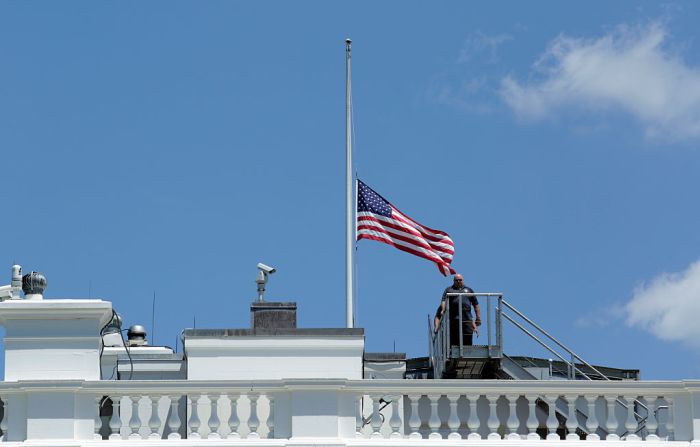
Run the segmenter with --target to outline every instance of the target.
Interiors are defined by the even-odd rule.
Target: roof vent
[[[138,346],[144,346],[148,344],[146,338],[147,333],[144,326],[140,325],[132,325],[128,330],[127,335],[128,339],[127,343],[129,347]]]
[[[22,289],[25,295],[25,300],[42,300],[44,291],[47,286],[47,278],[41,273],[33,271],[22,276]]]

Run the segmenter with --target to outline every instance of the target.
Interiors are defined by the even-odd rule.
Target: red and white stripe
[[[390,204],[392,211],[392,218],[369,212],[357,212],[357,239],[369,239],[388,244],[398,249],[434,262],[442,274],[446,276],[456,272],[450,266],[454,252],[454,243],[447,233],[421,225],[398,210]]]

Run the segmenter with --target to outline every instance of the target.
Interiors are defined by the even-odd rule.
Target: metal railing
[[[609,380],[611,379],[582,358],[577,354],[522,313],[505,300],[500,300],[499,307],[505,307],[511,311],[534,328],[568,354],[569,358],[566,358],[510,316],[499,310],[499,314],[547,350],[565,363],[568,368],[568,379],[575,379],[577,371],[583,378],[589,380],[595,380],[590,376],[576,366],[576,360],[596,373],[602,380]]]
[[[450,297],[458,296],[458,309],[462,309],[465,299],[472,297],[486,297],[486,307],[485,311],[486,319],[486,334],[487,340],[486,351],[478,354],[487,358],[501,358],[503,354],[503,337],[502,322],[504,318],[514,326],[564,363],[567,368],[567,378],[572,381],[581,378],[590,381],[596,380],[612,381],[609,377],[584,359],[505,300],[502,293],[476,293],[447,293],[446,308],[440,320],[438,330],[434,332],[433,323],[429,320],[430,358],[432,363],[434,377],[438,379],[443,378],[447,363],[450,359],[463,357],[475,348],[464,344],[464,329],[463,312],[459,311],[456,320],[458,326],[458,343],[453,346],[450,341],[451,321]],[[651,410],[642,402],[636,399],[631,402],[616,399],[616,404],[627,410],[630,404],[637,424],[633,430],[634,434],[643,431]],[[528,324],[529,328],[519,322],[503,310],[508,310]],[[534,331],[544,337],[548,341],[543,341]],[[491,305],[495,299],[496,306]],[[589,372],[583,370],[584,365]],[[559,348],[555,349],[550,343]]]
[[[570,380],[576,380],[578,375],[586,380],[592,381],[596,379],[582,370],[576,363],[577,360],[584,366],[588,368],[595,373],[598,380],[613,381],[608,376],[600,371],[537,324],[505,300],[501,299],[499,302],[498,316],[504,318],[547,350],[558,358],[567,365],[567,378]],[[634,416],[637,421],[637,426],[633,432],[638,433],[644,429],[650,410],[643,402],[636,399],[631,404],[634,410],[633,412]],[[529,330],[525,326],[518,322],[508,314],[503,312],[504,307],[515,314],[562,350],[568,355],[568,359],[562,354]],[[630,404],[617,399],[617,404],[627,409]],[[644,409],[646,415],[642,415],[637,411],[637,407]]]
[[[447,293],[446,308],[440,320],[437,331],[434,330],[434,321],[428,318],[429,340],[429,355],[432,363],[434,378],[442,378],[446,361],[450,359],[463,357],[475,348],[469,346],[478,346],[486,348],[482,354],[487,358],[500,358],[502,354],[502,322],[500,311],[503,294],[496,292],[482,292],[468,293]],[[479,303],[483,322],[485,315],[486,345],[477,344],[465,345],[464,340],[464,327],[463,312],[450,308],[450,297],[458,297],[458,309],[462,309],[465,300],[470,297],[485,298],[485,309],[481,308],[483,303]],[[453,345],[450,341],[450,334],[452,329],[450,316],[453,311],[458,312],[457,322],[458,342]],[[455,356],[453,349],[458,352]],[[483,325],[479,329],[483,330]],[[475,313],[472,317],[476,317]]]

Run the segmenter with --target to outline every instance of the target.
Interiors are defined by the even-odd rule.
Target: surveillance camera
[[[257,268],[264,272],[268,274],[272,274],[276,272],[276,269],[272,267],[266,265],[262,263],[258,263]]]

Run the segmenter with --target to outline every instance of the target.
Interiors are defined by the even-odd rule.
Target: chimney
[[[297,323],[296,314],[297,306],[296,302],[282,302],[256,301],[251,304],[251,327],[253,330],[260,329],[293,329],[297,327]]]

